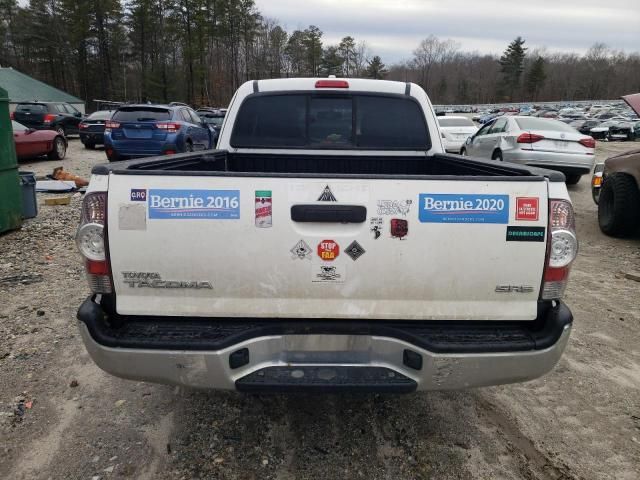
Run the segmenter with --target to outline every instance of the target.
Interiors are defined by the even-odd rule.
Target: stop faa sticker
[[[332,261],[338,257],[340,251],[339,246],[335,241],[331,240],[323,240],[318,244],[317,251],[318,255],[322,260],[327,261]]]

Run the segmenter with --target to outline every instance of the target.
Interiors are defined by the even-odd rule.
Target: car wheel
[[[617,237],[623,237],[631,235],[637,230],[640,223],[640,191],[633,177],[622,173],[614,173],[606,178],[601,189],[598,206],[598,221],[601,231],[606,234]]]
[[[86,143],[85,145],[84,143],[84,147],[87,149],[88,149],[92,150],[95,149],[95,144],[93,143]]]
[[[572,174],[574,175],[566,175],[566,179],[565,183],[568,185],[573,185],[578,184],[581,178],[581,175],[577,174]]]
[[[67,145],[65,138],[62,136],[56,136],[53,143],[53,150],[48,154],[48,158],[52,160],[60,160],[64,159],[66,155]]]
[[[499,150],[494,151],[494,152],[492,156],[492,160],[503,161],[503,156],[501,151]]]
[[[468,155],[466,149],[464,148],[462,148],[460,152],[460,155],[465,156],[467,156]]]
[[[194,150],[193,144],[191,141],[187,141],[185,145],[185,151],[188,152],[193,152]]]
[[[66,137],[66,132],[64,127],[62,126],[57,126],[55,129],[56,133],[57,131],[58,135],[60,135],[64,137]]]

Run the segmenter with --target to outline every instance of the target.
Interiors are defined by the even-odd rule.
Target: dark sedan
[[[111,119],[111,118],[115,110],[103,110],[92,113],[79,124],[79,131],[80,139],[86,149],[94,149],[96,145],[104,145],[104,133],[106,121]]]

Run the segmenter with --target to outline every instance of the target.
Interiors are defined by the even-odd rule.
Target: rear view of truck
[[[559,359],[568,339],[573,317],[561,299],[577,249],[573,213],[561,174],[531,168],[444,155],[433,110],[424,92],[415,85],[394,82],[301,79],[248,82],[237,91],[222,129],[217,151],[116,163],[95,168],[77,237],[93,293],[81,307],[77,318],[88,351],[99,366],[120,377],[199,387],[247,391],[354,390],[401,392],[472,387],[529,380],[548,372]]]

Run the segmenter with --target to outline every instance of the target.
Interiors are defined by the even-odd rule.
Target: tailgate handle
[[[366,207],[355,205],[331,205],[331,206],[312,204],[295,205],[291,207],[291,219],[295,222],[311,222],[334,223],[361,223],[365,222],[367,214]]]

